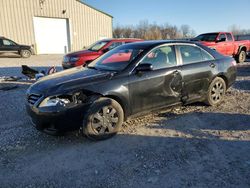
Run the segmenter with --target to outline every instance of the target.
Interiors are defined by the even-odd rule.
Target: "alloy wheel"
[[[225,89],[223,84],[219,79],[213,86],[211,92],[211,100],[215,103],[220,102],[223,97],[224,91]]]

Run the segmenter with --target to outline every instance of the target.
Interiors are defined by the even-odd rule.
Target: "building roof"
[[[86,3],[82,0],[75,0],[95,10],[108,16],[112,18],[114,17],[112,16],[111,15],[100,10]]]

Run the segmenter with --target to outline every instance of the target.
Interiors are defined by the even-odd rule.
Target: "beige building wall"
[[[102,12],[92,7],[82,3],[77,0],[0,0],[0,36],[4,36],[13,40],[21,44],[25,44],[32,45],[36,46],[35,41],[34,26],[33,21],[33,17],[67,18],[69,23],[69,27],[70,45],[71,51],[79,50],[83,48],[83,46],[87,46],[100,39],[104,37],[112,38],[112,16]]]

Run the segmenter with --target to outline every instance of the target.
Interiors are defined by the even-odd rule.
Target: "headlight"
[[[45,107],[60,106],[65,106],[70,103],[70,100],[69,99],[59,98],[49,98],[49,97],[45,99],[40,103],[39,107]]]
[[[77,57],[71,57],[70,60],[70,62],[75,62],[79,60],[81,58]]]
[[[88,97],[81,92],[76,92],[72,94],[62,95],[50,97],[45,98],[40,104],[39,107],[48,107],[59,106],[64,107],[74,105],[82,104],[85,100]]]

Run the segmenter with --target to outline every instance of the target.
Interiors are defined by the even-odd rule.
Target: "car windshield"
[[[88,65],[88,68],[94,68],[98,70],[118,71],[120,71],[124,69],[140,54],[145,50],[139,47],[135,46],[128,45],[130,46],[125,45],[120,47],[119,47],[112,50],[99,58]]]
[[[99,41],[93,44],[89,47],[88,46],[88,50],[94,51],[98,51],[108,43],[108,41]]]
[[[202,34],[198,36],[193,39],[195,41],[206,41],[210,42],[215,41],[218,35],[218,33],[212,33],[208,34]]]

